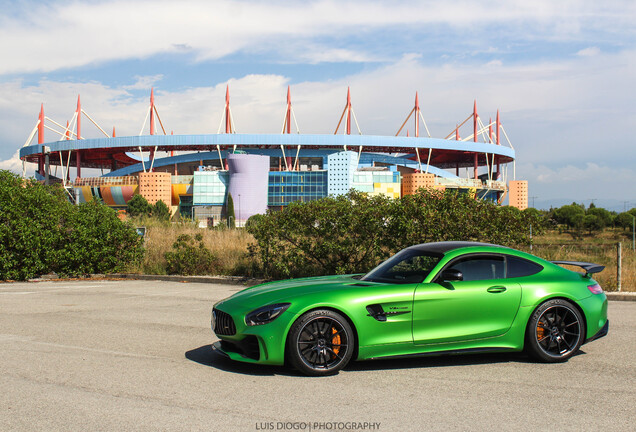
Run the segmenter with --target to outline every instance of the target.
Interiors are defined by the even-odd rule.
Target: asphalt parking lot
[[[456,356],[354,363],[336,376],[310,379],[285,368],[252,366],[229,361],[212,352],[209,344],[215,340],[209,326],[211,304],[241,288],[233,285],[147,281],[86,281],[0,284],[0,430],[195,430],[230,431],[281,430],[379,430],[383,431],[468,430],[634,430],[636,406],[636,302],[610,302],[610,336],[584,346],[582,352],[564,364],[548,365],[532,363],[521,354]]]

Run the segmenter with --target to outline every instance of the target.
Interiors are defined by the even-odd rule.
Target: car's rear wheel
[[[530,318],[526,332],[526,347],[528,352],[533,358],[545,362],[563,362],[570,358],[580,347],[584,340],[585,327],[583,317],[577,308],[571,302],[561,299],[555,299],[544,302],[538,307]]]
[[[354,333],[348,321],[340,314],[331,310],[316,310],[305,313],[292,325],[287,342],[287,353],[290,363],[302,373],[312,376],[321,376],[334,374],[346,366],[352,357],[355,343]]]

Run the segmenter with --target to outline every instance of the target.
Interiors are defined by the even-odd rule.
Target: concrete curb
[[[608,300],[619,301],[636,301],[636,292],[606,292],[606,293]]]
[[[105,277],[111,278],[122,279],[151,280],[191,283],[218,283],[238,285],[251,286],[265,282],[267,281],[263,279],[249,278],[237,276],[192,276],[170,275],[129,274],[110,274]]]

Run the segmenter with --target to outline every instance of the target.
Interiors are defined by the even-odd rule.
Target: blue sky
[[[422,1],[146,1],[122,0],[114,1],[0,1],[0,159],[0,167],[22,171],[16,154],[34,126],[42,102],[47,116],[61,123],[72,117],[78,93],[84,109],[108,131],[115,125],[118,136],[138,134],[144,120],[151,85],[155,87],[157,108],[166,127],[176,133],[216,133],[222,111],[225,86],[229,83],[237,132],[280,133],[288,84],[301,133],[333,133],[344,104],[347,87],[351,87],[353,105],[363,134],[394,135],[411,108],[416,90],[419,94],[422,112],[434,137],[443,137],[470,114],[475,99],[484,122],[500,109],[504,126],[517,153],[516,179],[527,179],[536,207],[591,201],[616,210],[636,206],[636,144],[631,132],[636,125],[636,6],[633,1]],[[99,132],[84,125],[84,135],[99,136]],[[57,139],[51,132],[46,140]]]

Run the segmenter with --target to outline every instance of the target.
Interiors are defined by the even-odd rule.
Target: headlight
[[[246,324],[249,326],[261,325],[266,324],[272,321],[285,311],[290,305],[290,303],[282,303],[278,304],[275,304],[262,307],[252,311],[246,315],[245,320]]]

